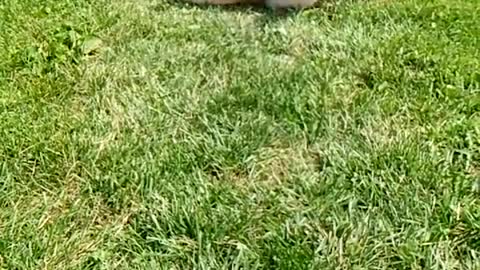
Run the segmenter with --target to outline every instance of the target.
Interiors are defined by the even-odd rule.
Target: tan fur
[[[246,4],[264,4],[269,7],[276,9],[281,8],[306,8],[314,5],[317,0],[187,0],[187,1],[198,4],[219,5],[223,5]]]

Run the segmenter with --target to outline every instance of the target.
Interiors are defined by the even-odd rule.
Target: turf
[[[412,0],[380,1],[339,0],[322,3],[315,9],[279,13],[256,7],[201,7],[173,1],[153,0],[2,0],[0,10],[0,268],[7,269],[480,269],[480,6],[476,0]]]

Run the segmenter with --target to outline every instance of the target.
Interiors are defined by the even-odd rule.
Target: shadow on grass
[[[346,2],[357,1],[359,0],[318,0],[314,6],[303,9],[287,8],[289,9],[279,9],[275,10],[268,7],[261,3],[247,3],[243,4],[221,5],[197,4],[188,2],[188,0],[164,0],[164,2],[155,6],[154,9],[158,11],[162,11],[167,10],[170,5],[179,8],[186,9],[194,7],[201,10],[219,10],[238,13],[239,12],[262,14],[259,18],[259,25],[263,26],[269,24],[273,23],[292,17],[294,17],[303,12],[313,12],[322,16],[326,16],[331,19],[337,11],[337,8]]]

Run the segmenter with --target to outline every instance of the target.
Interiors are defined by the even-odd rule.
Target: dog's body
[[[306,8],[314,5],[317,0],[187,0],[196,4],[222,5],[245,4],[264,4],[269,7],[274,9],[285,8]]]

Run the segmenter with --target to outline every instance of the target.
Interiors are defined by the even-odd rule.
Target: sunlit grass
[[[0,267],[7,269],[419,269],[476,269],[480,267],[480,203],[479,199],[480,147],[480,10],[476,0],[392,1],[342,1],[323,3],[316,9],[280,14],[264,9],[243,7],[227,8],[211,7],[203,8],[178,2],[118,0],[6,0],[0,3],[0,238]]]

